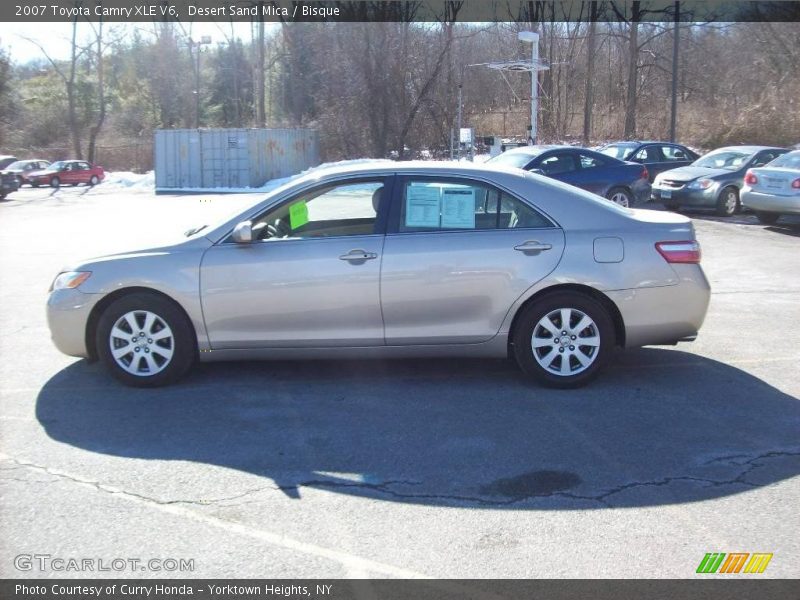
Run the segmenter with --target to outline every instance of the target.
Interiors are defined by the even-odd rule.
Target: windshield
[[[730,150],[719,150],[707,154],[693,163],[692,166],[698,167],[715,169],[736,170],[742,167],[752,155],[752,153]]]
[[[527,152],[506,152],[490,159],[487,163],[520,168],[524,168],[538,153],[525,151]]]
[[[13,170],[23,170],[26,164],[26,161],[17,161],[13,163],[12,163],[6,167],[6,169]]]
[[[782,155],[770,162],[765,166],[772,167],[776,167],[794,169],[800,169],[800,151],[794,151]]]
[[[64,161],[59,161],[53,163],[49,165],[48,169],[59,170],[63,169],[66,164]]]
[[[620,160],[624,160],[627,155],[634,147],[630,145],[612,144],[600,149],[599,152],[603,154]]]

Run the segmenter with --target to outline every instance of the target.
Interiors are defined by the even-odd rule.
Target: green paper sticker
[[[308,222],[308,211],[306,201],[300,201],[290,206],[289,211],[290,226],[292,230],[297,229]]]

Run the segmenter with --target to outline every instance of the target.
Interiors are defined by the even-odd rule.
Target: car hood
[[[63,267],[60,272],[71,271],[80,271],[85,270],[90,271],[97,268],[113,268],[113,263],[120,263],[135,260],[195,251],[202,251],[211,246],[212,242],[203,236],[197,234],[188,238],[183,237],[175,243],[158,245],[152,247],[126,250],[93,257],[73,262]]]
[[[733,171],[722,169],[716,169],[700,167],[687,166],[669,170],[662,173],[658,178],[674,181],[688,182],[701,177],[708,178],[713,178],[719,176],[730,175]]]

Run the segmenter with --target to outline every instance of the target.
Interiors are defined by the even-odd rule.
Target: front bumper
[[[782,196],[755,191],[746,187],[742,190],[741,197],[742,205],[753,210],[776,213],[787,214],[800,214],[800,193],[793,196]]]
[[[86,341],[86,334],[89,317],[93,308],[103,296],[102,294],[85,294],[76,289],[63,289],[51,292],[47,302],[47,319],[52,341],[58,350],[70,356],[81,357],[89,357]]]
[[[687,184],[680,188],[675,188],[657,187],[654,185],[651,192],[651,200],[665,204],[673,204],[682,206],[711,208],[716,205],[718,190],[718,186],[714,185],[704,190],[696,189],[690,189]]]
[[[694,264],[673,264],[672,266],[679,278],[679,284],[668,286],[643,288],[605,292],[619,308],[625,326],[626,338],[625,347],[637,347],[645,345],[670,345],[683,340],[694,339],[704,321],[710,300],[710,285],[700,265]]]

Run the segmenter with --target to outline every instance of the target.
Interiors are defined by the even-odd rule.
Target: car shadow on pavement
[[[800,401],[744,371],[707,358],[672,349],[643,349],[619,353],[612,368],[586,389],[564,391],[541,388],[527,381],[509,360],[328,361],[203,364],[182,385],[152,390],[127,388],[112,381],[99,366],[80,361],[54,375],[38,393],[36,416],[51,439],[93,452],[140,459],[192,461],[236,469],[273,480],[273,492],[300,499],[308,488],[414,504],[524,509],[571,509],[660,505],[699,501],[744,492],[800,474]]]

